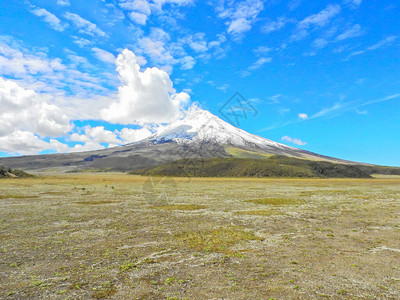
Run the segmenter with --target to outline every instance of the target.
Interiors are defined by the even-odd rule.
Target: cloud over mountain
[[[190,97],[186,92],[177,93],[174,88],[171,80],[166,72],[157,68],[147,68],[143,71],[141,71],[135,54],[129,50],[125,49],[118,57],[116,61],[118,71],[122,84],[119,88],[118,96],[118,100],[114,102],[107,108],[102,111],[102,117],[109,122],[124,124],[164,123],[169,122],[177,118],[182,107],[189,101]]]

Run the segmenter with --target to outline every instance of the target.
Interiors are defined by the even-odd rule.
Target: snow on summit
[[[232,145],[242,147],[248,147],[260,149],[276,148],[293,149],[293,148],[252,134],[233,126],[206,110],[200,108],[196,106],[193,106],[186,112],[184,117],[166,126],[159,132],[148,138],[148,140],[155,144],[160,143],[171,142],[191,144],[192,143],[213,143],[223,145]]]

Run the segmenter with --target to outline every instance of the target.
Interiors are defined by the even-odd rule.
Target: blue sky
[[[141,139],[159,128],[156,122],[168,123],[178,116],[180,112],[195,103],[221,117],[220,108],[238,90],[259,112],[240,123],[242,129],[273,140],[329,156],[371,163],[400,166],[400,26],[400,4],[392,1],[369,1],[355,0],[333,1],[276,0],[208,1],[184,0],[129,0],[79,1],[75,0],[0,1],[0,156],[77,151],[98,149]]]

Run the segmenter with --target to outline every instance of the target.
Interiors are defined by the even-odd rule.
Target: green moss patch
[[[180,241],[186,246],[194,250],[202,252],[218,252],[227,254],[231,254],[232,252],[230,248],[235,245],[241,243],[252,240],[259,240],[253,232],[249,231],[236,227],[220,228],[187,232],[177,234],[175,237]]]
[[[245,201],[257,204],[266,205],[273,205],[277,206],[284,205],[293,205],[300,204],[303,202],[300,200],[298,200],[290,198],[263,198],[259,199],[255,199]]]

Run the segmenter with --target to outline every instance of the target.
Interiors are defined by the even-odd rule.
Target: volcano
[[[94,151],[72,153],[25,156],[0,158],[0,165],[28,171],[70,171],[86,169],[125,171],[142,169],[184,159],[199,158],[203,159],[214,158],[225,158],[234,157],[241,158],[264,159],[272,155],[277,155],[317,161],[325,161],[343,164],[358,164],[353,162],[321,155],[282,144],[273,141],[244,131],[226,122],[208,111],[193,106],[185,113],[184,117],[171,123],[158,132],[143,140],[121,146]]]

